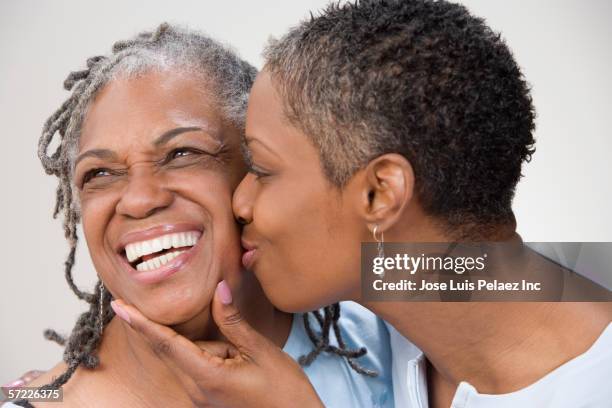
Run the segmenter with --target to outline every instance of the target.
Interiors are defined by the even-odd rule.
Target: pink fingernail
[[[222,304],[227,305],[231,304],[233,299],[232,298],[232,294],[230,289],[226,282],[223,280],[218,283],[216,291]]]
[[[40,370],[33,370],[26,372],[21,378],[27,383],[28,383],[32,381],[43,374],[44,374],[44,372]]]
[[[6,384],[1,386],[3,388],[14,388],[23,386],[25,383],[22,379],[18,379]]]
[[[118,316],[129,324],[131,323],[130,318],[126,311],[117,304],[116,301],[111,301],[111,306],[115,313]]]

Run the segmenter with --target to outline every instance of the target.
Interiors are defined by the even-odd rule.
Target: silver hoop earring
[[[377,236],[378,229],[378,225],[377,223],[374,227],[373,232],[373,237],[377,244],[378,257],[383,258],[385,257],[384,252],[384,234],[381,230],[380,235],[380,240]]]
[[[100,333],[101,335],[104,329],[104,305],[105,289],[104,285],[102,281],[100,281],[99,285],[100,294],[99,303],[98,329]]]

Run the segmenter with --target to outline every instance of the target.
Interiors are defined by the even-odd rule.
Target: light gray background
[[[3,144],[0,171],[2,183],[0,251],[2,262],[0,290],[0,384],[34,368],[47,369],[61,359],[61,347],[42,339],[42,329],[52,327],[68,333],[84,305],[76,300],[63,279],[63,264],[67,251],[60,222],[51,220],[56,180],[44,174],[36,156],[36,146],[43,122],[67,96],[61,85],[68,71],[82,68],[87,57],[108,51],[112,43],[164,21],[188,24],[234,46],[243,57],[260,67],[262,47],[270,35],[279,35],[310,11],[327,4],[325,0],[295,1],[159,1],[31,1],[3,0],[0,4],[0,130]],[[610,181],[612,144],[608,127],[612,105],[612,47],[608,44],[612,34],[612,4],[607,0],[578,1],[541,0],[532,2],[518,1],[465,0],[465,4],[476,14],[485,17],[493,28],[502,32],[532,85],[537,113],[537,151],[532,162],[524,168],[525,177],[519,185],[514,205],[522,238],[532,241],[612,241],[612,185]],[[75,271],[76,281],[88,289],[94,284],[95,274],[82,240]],[[612,277],[608,271],[600,280],[612,286]],[[608,253],[601,265],[611,265],[612,255]]]

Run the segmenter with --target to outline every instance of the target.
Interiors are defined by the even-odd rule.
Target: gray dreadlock
[[[45,330],[44,337],[66,347],[63,357],[68,369],[53,381],[39,389],[51,389],[58,388],[66,383],[80,365],[90,368],[98,367],[99,362],[96,352],[105,326],[115,316],[109,304],[112,298],[99,280],[93,294],[78,289],[72,275],[78,239],[77,226],[80,220],[80,208],[72,180],[74,159],[77,152],[81,126],[92,101],[99,90],[119,75],[136,76],[152,69],[164,70],[179,68],[191,74],[205,76],[212,88],[214,97],[229,121],[243,131],[249,92],[257,73],[256,69],[220,43],[200,33],[163,23],[154,31],[142,32],[132,39],[117,42],[113,45],[111,54],[91,57],[86,62],[87,69],[71,72],[64,82],[64,88],[73,93],[45,122],[38,146],[38,154],[45,172],[59,178],[53,218],[62,213],[64,233],[69,245],[69,252],[64,267],[65,279],[76,296],[90,305],[88,310],[79,317],[68,339],[50,329]],[[318,312],[314,312],[322,331],[320,335],[314,332],[305,318],[306,330],[316,349],[300,360],[301,364],[308,365],[323,351],[334,353],[344,357],[355,370],[368,375],[377,375],[358,366],[353,359],[366,353],[365,349],[347,350],[343,342],[338,325],[339,304],[324,308],[325,318]],[[329,330],[333,326],[339,347],[329,346]],[[49,147],[57,134],[61,137],[58,146],[53,154],[48,154]],[[18,400],[16,404],[27,407],[32,405],[26,400]]]

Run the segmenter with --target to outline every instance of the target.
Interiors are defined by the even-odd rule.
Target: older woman
[[[230,287],[250,324],[296,359],[303,354],[306,371],[323,402],[330,406],[393,406],[387,333],[382,322],[352,303],[344,306],[345,329],[339,330],[337,304],[309,317],[297,318],[275,309],[263,294],[253,275],[243,272],[240,263],[240,231],[233,218],[231,204],[233,191],[246,172],[239,148],[244,125],[247,96],[256,73],[253,67],[207,36],[163,24],[153,33],[143,33],[131,40],[115,44],[112,55],[89,58],[86,70],[71,73],[64,85],[73,94],[46,123],[38,150],[46,172],[59,178],[56,213],[64,212],[64,229],[71,247],[65,272],[70,287],[79,298],[90,304],[67,340],[50,330],[46,336],[66,344],[64,360],[29,386],[63,387],[63,406],[189,406],[216,403],[211,398],[195,400],[188,390],[194,384],[162,360],[169,344],[151,345],[111,311],[111,298],[121,298],[140,309],[149,319],[168,326],[190,341],[208,340],[201,346],[213,355],[230,352],[213,341],[224,337],[211,318],[210,301],[219,282],[229,293]],[[80,220],[99,281],[93,295],[76,288],[71,275],[77,241],[77,224]],[[48,156],[46,150],[57,133],[62,137],[56,152]],[[365,358],[356,361],[365,351],[351,349],[362,344],[370,348]],[[286,364],[298,365],[286,354]],[[311,327],[320,323],[322,334]]]

